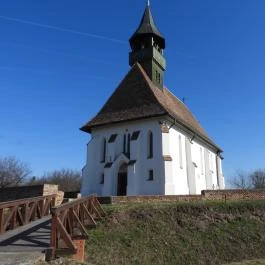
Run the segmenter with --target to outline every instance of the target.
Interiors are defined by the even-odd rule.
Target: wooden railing
[[[2,234],[9,230],[13,230],[19,226],[25,225],[31,222],[49,215],[51,208],[55,206],[56,195],[48,195],[50,196],[45,196],[25,199],[6,202],[0,203],[0,234]]]
[[[71,202],[63,204],[57,207],[55,207],[51,210],[52,216],[51,248],[51,259],[55,258],[56,252],[60,249],[68,249],[72,253],[76,253],[77,249],[74,243],[75,239],[87,239],[87,229],[92,228],[96,226],[96,221],[102,219],[106,215],[95,195],[93,195],[88,197],[77,199]]]

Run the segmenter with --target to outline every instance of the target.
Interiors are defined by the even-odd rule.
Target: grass
[[[265,261],[264,259],[262,260],[257,260],[247,261],[236,263],[231,263],[228,265],[265,265]]]
[[[158,265],[162,264],[183,265],[193,264],[200,265],[215,265],[254,259],[265,258],[265,202],[261,201],[251,202],[230,202],[225,204],[220,202],[172,203],[158,203],[109,206],[105,207],[108,216],[95,230],[90,230],[86,248],[87,264],[99,265],[103,264],[114,265],[124,264],[128,265],[149,264]],[[264,264],[256,262],[234,263],[247,265]]]

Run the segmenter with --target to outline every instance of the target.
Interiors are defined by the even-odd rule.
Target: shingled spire
[[[135,32],[129,40],[132,51],[130,53],[129,63],[131,67],[138,61],[142,66],[152,81],[155,85],[162,89],[163,87],[164,72],[166,68],[166,63],[165,59],[163,55],[163,51],[165,48],[165,39],[156,26],[151,12],[150,5],[149,1],[147,1],[147,5],[144,12],[142,19],[139,26]]]

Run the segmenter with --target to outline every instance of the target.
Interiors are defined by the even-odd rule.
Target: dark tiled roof
[[[145,10],[141,21],[139,26],[136,31],[132,36],[130,39],[130,43],[132,43],[133,39],[134,39],[138,36],[152,34],[150,35],[154,35],[158,37],[162,40],[163,44],[163,48],[165,48],[165,40],[155,24],[151,11],[149,6],[147,6]]]
[[[221,151],[221,149],[212,141],[185,104],[172,94],[169,90],[165,88],[162,90],[156,87],[145,72],[141,65],[137,63],[131,69],[121,83],[96,116],[80,129],[86,132],[91,132],[91,128],[95,127],[115,123],[160,116],[168,115],[196,134]]]

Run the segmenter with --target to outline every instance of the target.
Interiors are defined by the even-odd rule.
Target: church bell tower
[[[142,19],[138,28],[129,40],[131,48],[131,51],[129,55],[129,63],[132,67],[136,62],[140,63],[146,72],[149,77],[155,85],[161,89],[163,89],[164,78],[164,74],[166,67],[166,61],[163,52],[165,48],[165,39],[159,31],[154,22],[150,7],[149,1],[148,0]]]

